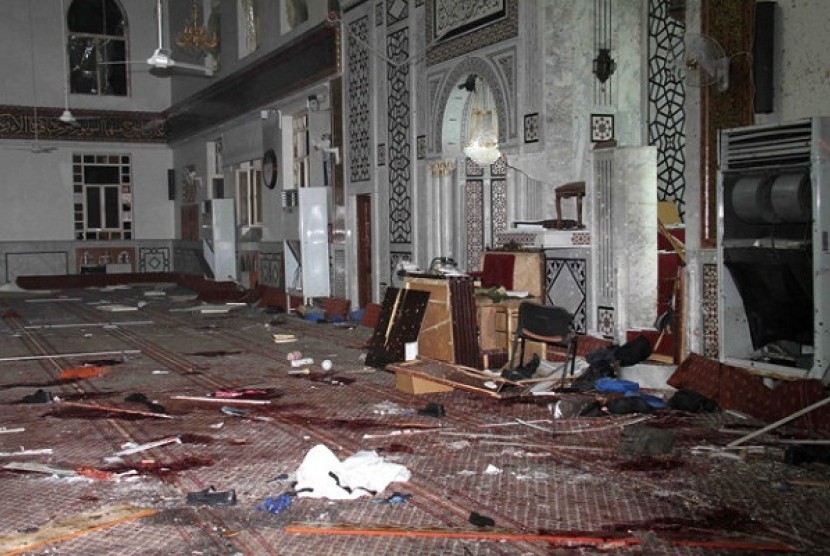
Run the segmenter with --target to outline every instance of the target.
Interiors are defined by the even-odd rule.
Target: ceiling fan
[[[215,69],[207,64],[203,65],[178,61],[173,58],[171,49],[164,45],[162,0],[157,0],[157,9],[156,7],[158,45],[150,57],[144,61],[110,62],[101,62],[102,64],[113,63],[111,64],[130,63],[147,63],[152,69],[163,70],[173,70],[180,69],[200,73],[208,77],[212,77],[214,73]]]

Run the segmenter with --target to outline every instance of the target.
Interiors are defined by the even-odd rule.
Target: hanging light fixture
[[[192,53],[204,52],[208,52],[216,48],[218,44],[218,39],[215,34],[210,33],[204,25],[198,4],[201,0],[193,0],[191,16],[185,23],[183,31],[177,35],[176,40],[177,45]]]
[[[498,142],[498,116],[491,105],[491,95],[485,82],[479,77],[471,75],[460,88],[469,90],[472,94],[468,125],[468,138],[463,149],[464,154],[479,165],[488,165],[494,163],[501,155]]]

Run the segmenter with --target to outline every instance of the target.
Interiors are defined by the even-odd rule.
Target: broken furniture
[[[521,341],[521,349],[519,357],[519,366],[523,365],[525,352],[525,343],[528,339],[547,344],[551,344],[566,348],[566,358],[562,368],[564,381],[565,373],[570,365],[571,376],[574,372],[577,343],[577,336],[573,333],[572,326],[573,316],[566,310],[560,307],[543,305],[526,301],[519,304],[518,321],[514,335],[509,368],[514,369],[515,358],[517,346]]]
[[[576,227],[580,229],[584,227],[582,216],[583,201],[586,189],[584,180],[577,182],[571,182],[555,188],[556,226],[557,229],[564,229],[568,227],[562,217],[562,199],[576,198],[576,209],[577,214]]]
[[[527,251],[487,251],[483,254],[481,264],[481,271],[469,272],[470,276],[477,280],[479,286],[483,288],[502,287],[509,291],[518,291],[527,292],[530,297],[541,299],[544,287],[543,254],[542,250],[529,250]]]
[[[478,368],[481,366],[481,353],[478,340],[478,330],[473,279],[466,276],[427,277],[407,276],[404,289],[426,292],[430,295],[418,336],[419,354],[425,357]]]
[[[482,258],[482,271],[470,274],[479,280],[481,288],[503,287],[506,291],[521,292],[528,294],[526,298],[507,298],[497,302],[486,295],[477,295],[475,300],[479,330],[479,343],[483,353],[502,351],[506,353],[506,360],[511,357],[511,339],[517,323],[519,305],[524,299],[541,302],[544,290],[543,252],[538,250],[526,251],[486,251]],[[533,351],[544,358],[545,353],[543,344],[534,344]]]
[[[395,288],[388,288],[375,327],[373,335],[369,343],[369,350],[366,357],[366,365],[382,368],[388,363],[405,360],[405,344],[417,340],[421,329],[429,298],[429,293],[421,291]]]

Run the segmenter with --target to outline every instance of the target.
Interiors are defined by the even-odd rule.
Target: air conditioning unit
[[[720,168],[718,176],[719,239],[718,244],[719,298],[719,353],[721,361],[772,375],[830,380],[830,253],[828,249],[828,225],[830,221],[830,198],[826,198],[830,184],[830,119],[818,117],[786,124],[752,126],[721,131],[719,142]]]

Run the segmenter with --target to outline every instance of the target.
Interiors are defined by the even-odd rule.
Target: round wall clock
[[[276,185],[278,174],[278,163],[275,151],[273,149],[269,149],[264,153],[263,160],[263,170],[262,174],[264,183],[267,188],[273,189]]]

